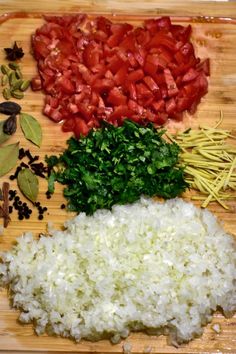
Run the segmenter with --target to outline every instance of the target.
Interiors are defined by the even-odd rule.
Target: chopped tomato
[[[35,76],[31,81],[31,87],[33,91],[37,91],[42,89],[42,82],[40,76]]]
[[[115,106],[125,105],[127,101],[127,97],[118,89],[120,88],[114,87],[115,88],[111,89],[107,98],[107,102],[112,105]]]
[[[190,41],[191,25],[184,26],[171,23],[169,16],[146,20],[143,25],[135,28],[127,23],[113,22],[102,16],[90,19],[85,14],[62,16],[45,16],[46,22],[42,27],[38,28],[32,38],[32,48],[38,64],[39,75],[32,80],[31,85],[34,90],[44,90],[46,97],[43,113],[56,122],[63,121],[62,131],[73,131],[77,138],[88,133],[90,129],[99,127],[103,119],[115,125],[120,125],[127,118],[144,125],[150,121],[157,126],[163,125],[169,119],[181,120],[185,111],[194,113],[201,99],[208,92],[208,82],[207,78],[210,74],[209,58],[201,61],[195,54],[193,45]]]
[[[73,129],[76,137],[79,139],[81,135],[86,136],[88,134],[89,130],[88,126],[87,125],[83,119],[78,117],[76,117],[75,120],[75,124]]]
[[[139,70],[135,70],[131,72],[129,73],[131,74],[129,74],[127,79],[131,82],[134,82],[139,81],[144,78],[144,73],[142,69],[137,69]]]
[[[75,127],[75,121],[74,117],[67,119],[63,122],[62,129],[65,132],[73,132]]]

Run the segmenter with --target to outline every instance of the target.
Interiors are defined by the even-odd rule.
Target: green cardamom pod
[[[23,75],[21,71],[19,70],[21,69],[17,69],[15,72],[16,78],[18,79],[22,79],[23,77]]]
[[[20,86],[21,87],[19,87],[21,91],[26,91],[30,85],[30,80],[24,80]]]
[[[8,65],[10,69],[15,70],[20,69],[18,64],[14,62],[10,62]]]
[[[12,98],[13,97],[17,99],[22,99],[24,96],[23,92],[22,92],[18,90],[15,90],[11,91]]]
[[[2,77],[1,81],[1,85],[4,86],[8,84],[9,83],[8,78],[8,77],[5,73]]]
[[[16,80],[15,84],[13,86],[12,84],[11,90],[14,91],[20,89],[21,91],[21,85],[22,85],[24,81],[20,79],[21,80]]]
[[[16,132],[17,126],[17,121],[16,116],[17,115],[13,114],[7,119],[6,119],[3,125],[3,132],[8,135],[12,135]]]
[[[11,97],[11,93],[9,88],[4,88],[2,92],[2,94],[5,100],[9,100]]]
[[[16,75],[14,71],[11,71],[9,75],[9,82],[10,86],[14,86],[14,84],[15,84],[17,80]]]
[[[8,66],[3,64],[2,66],[1,64],[1,72],[4,74],[9,75],[11,71],[9,67]]]

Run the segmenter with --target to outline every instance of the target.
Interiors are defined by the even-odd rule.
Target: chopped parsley
[[[60,157],[52,156],[46,158],[50,172],[48,188],[51,194],[54,190],[54,180],[66,185],[64,195],[68,201],[68,210],[92,214],[98,209],[104,208],[109,209],[115,204],[122,204],[131,203],[139,199],[141,195],[162,197],[166,199],[175,197],[181,194],[189,186],[184,179],[184,169],[177,166],[180,149],[176,143],[168,143],[162,137],[164,131],[158,131],[150,123],[147,127],[140,126],[130,120],[125,120],[123,126],[117,128],[105,122],[101,129],[91,130],[87,136],[77,140],[73,137],[68,140],[68,147]]]

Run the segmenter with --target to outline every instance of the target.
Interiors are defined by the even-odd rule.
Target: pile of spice
[[[37,208],[38,214],[38,219],[42,220],[46,211],[47,211],[47,207],[41,205],[40,201],[37,201],[38,187],[38,183],[35,184],[33,183],[37,175],[42,178],[47,178],[47,166],[44,165],[43,162],[35,162],[39,160],[39,155],[32,156],[31,151],[20,148],[19,151],[19,161],[24,159],[16,169],[14,173],[9,176],[10,180],[17,180],[19,188],[24,195],[33,203],[33,206]],[[32,213],[32,209],[28,206],[26,202],[22,202],[16,190],[9,190],[9,200],[13,202],[9,210],[10,214],[15,209],[18,213],[18,219],[21,220],[25,219],[29,219]],[[33,188],[27,189],[28,184],[24,183],[27,178],[30,180],[30,186]]]
[[[8,100],[12,97],[18,99],[22,99],[24,96],[24,92],[29,88],[30,84],[30,80],[27,80],[23,79],[23,75],[20,67],[19,64],[15,63],[16,62],[12,62],[10,63],[1,65],[2,78],[1,79],[1,84],[3,88],[2,93],[3,97],[7,100]]]
[[[26,150],[20,147],[18,142],[8,145],[0,146],[0,176],[4,176],[15,167],[15,171],[10,175],[9,179],[12,181],[16,179],[19,190],[28,200],[32,202],[33,206],[37,208],[38,214],[38,219],[42,220],[47,209],[37,200],[39,186],[38,177],[45,178],[47,175],[47,168],[39,159],[38,155],[33,156],[28,149]],[[40,147],[42,139],[42,130],[40,125],[36,119],[29,114],[21,112],[21,106],[14,102],[8,101],[0,103],[0,114],[8,115],[8,119],[0,120],[0,145],[7,141],[17,130],[17,118],[19,115],[19,120],[20,126],[25,138],[34,144]],[[0,210],[0,217],[3,217],[4,221],[4,227],[7,227],[10,220],[9,213],[11,214],[15,209],[18,213],[18,220],[29,219],[32,213],[32,210],[26,202],[22,202],[20,198],[20,193],[11,189],[8,182],[4,182],[1,195],[3,200],[3,204]],[[18,166],[17,165],[18,160],[22,160]],[[13,203],[9,206],[9,201]]]

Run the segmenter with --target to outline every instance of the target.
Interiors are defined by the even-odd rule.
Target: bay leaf
[[[36,175],[28,168],[24,168],[26,169],[23,169],[19,172],[17,177],[17,181],[19,188],[26,198],[28,199],[34,203],[37,199],[39,188],[38,183],[38,179]]]
[[[6,141],[10,138],[10,135],[4,133],[3,131],[3,127],[5,120],[1,121],[0,122],[0,144],[4,143]]]
[[[41,146],[42,138],[42,130],[40,125],[38,121],[32,116],[26,113],[20,113],[20,122],[21,128],[27,140],[29,140],[33,143],[39,147]]]
[[[3,147],[0,147],[0,176],[2,176],[9,172],[16,164],[18,159],[19,151],[19,143],[17,143],[13,144],[7,145]]]

